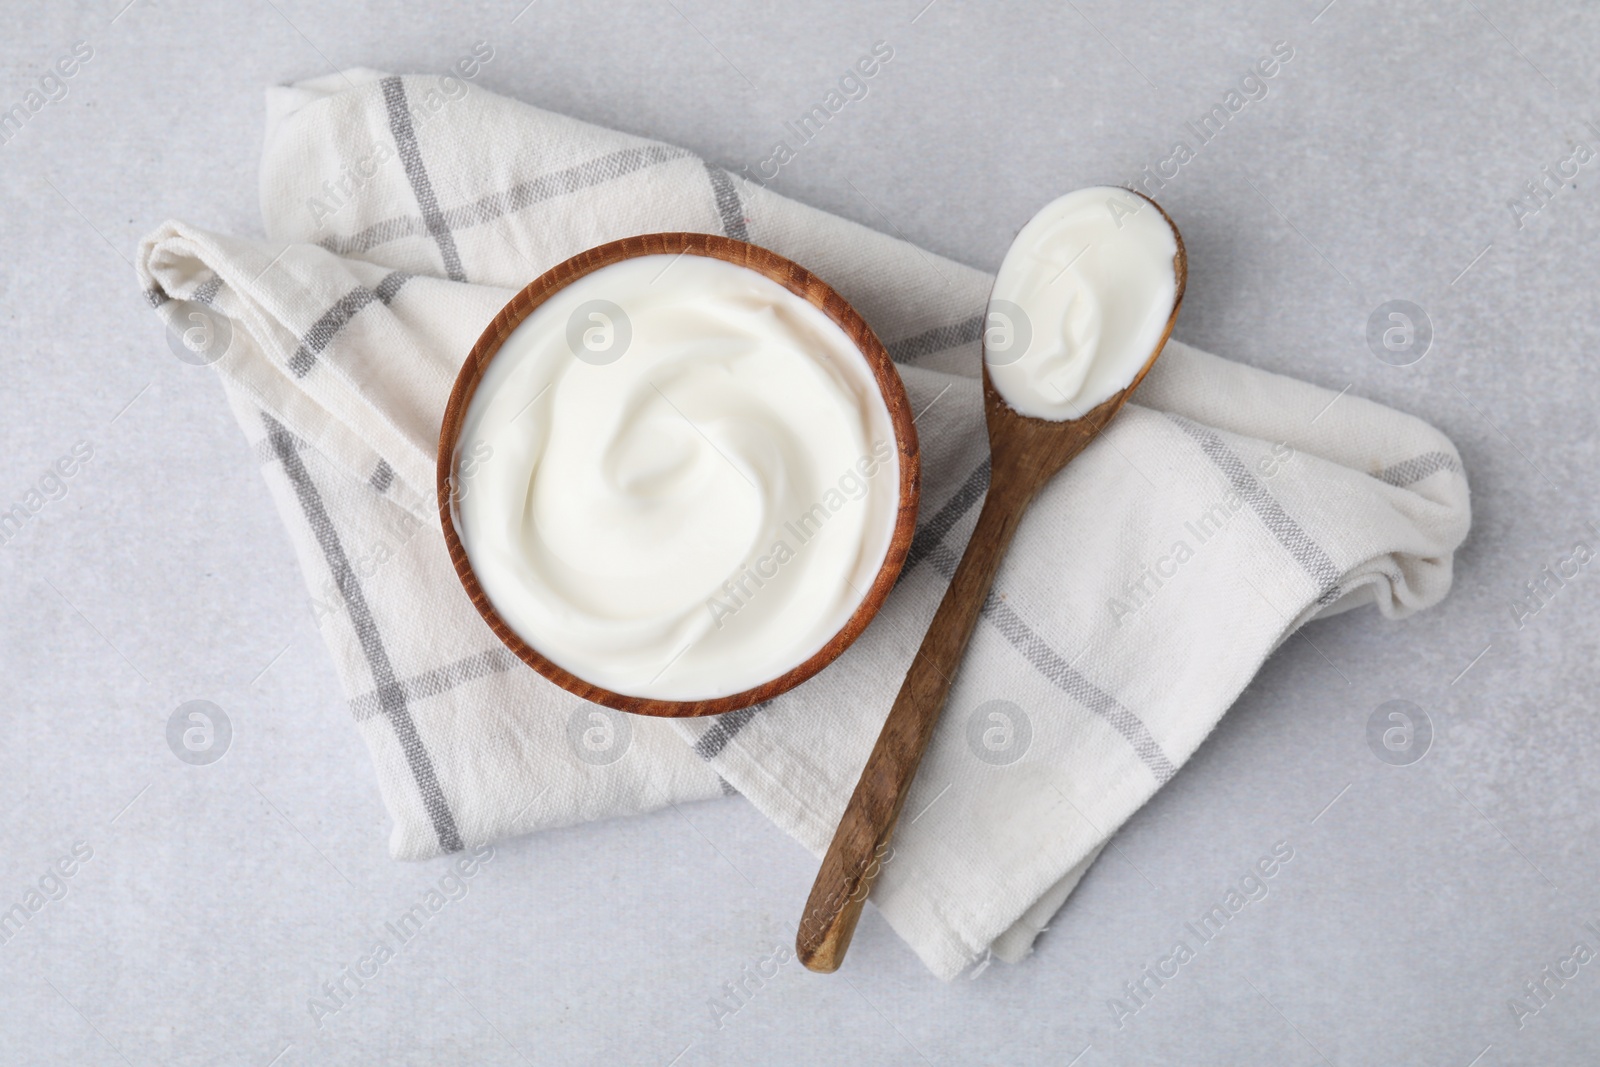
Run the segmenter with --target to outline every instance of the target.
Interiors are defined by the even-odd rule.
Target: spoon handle
[[[992,478],[985,502],[965,551],[884,724],[822,863],[798,930],[795,953],[809,970],[835,972],[844,958],[870,889],[882,866],[893,859],[885,856],[893,830],[1001,561],[1036,486],[1027,484],[1029,479]]]

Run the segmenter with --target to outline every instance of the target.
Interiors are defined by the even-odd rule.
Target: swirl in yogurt
[[[1091,187],[1067,194],[1046,205],[1019,231],[998,272],[989,304],[985,337],[985,358],[991,381],[1009,406],[1021,414],[1054,421],[1079,418],[1126,387],[1158,349],[1177,298],[1177,239],[1169,222],[1152,203],[1123,188]]]
[[[479,583],[502,619],[538,652],[581,679],[623,695],[674,700],[712,699],[750,689],[804,663],[835,635],[858,607],[887,555],[898,507],[898,460],[889,412],[866,361],[850,338],[820,310],[754,270],[704,256],[635,257],[597,270],[559,291],[517,326],[488,365],[466,412],[458,442],[453,498],[457,530]]]

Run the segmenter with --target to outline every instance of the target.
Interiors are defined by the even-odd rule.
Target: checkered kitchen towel
[[[601,129],[446,79],[356,70],[270,91],[261,192],[268,241],[240,239],[169,221],[142,243],[137,270],[153,307],[181,326],[200,305],[226,316],[233,335],[216,368],[292,535],[322,631],[377,769],[397,857],[423,858],[485,841],[737,791],[815,854],[823,850],[969,533],[989,475],[978,381],[980,324],[992,276],[778,196],[673,147]],[[753,240],[809,267],[842,293],[888,343],[921,421],[924,511],[903,577],[878,619],[840,660],[808,683],[762,707],[687,723],[623,716],[587,704],[549,684],[503,649],[467,601],[447,559],[432,500],[436,434],[457,367],[485,324],[520,286],[574,253],[629,234],[680,229]],[[1381,406],[1230,362],[1173,342],[1124,414],[1034,502],[1000,574],[920,774],[872,900],[933,971],[948,979],[987,950],[1019,960],[1113,832],[1178,771],[1275,646],[1310,618],[1369,603],[1400,617],[1442,599],[1469,520],[1467,483],[1453,445],[1429,425]]]

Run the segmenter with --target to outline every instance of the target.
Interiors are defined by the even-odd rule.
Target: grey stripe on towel
[[[489,194],[467,204],[442,210],[442,217],[452,231],[484,224],[542,202],[583,189],[601,185],[620,177],[672,160],[692,158],[685,150],[662,145],[648,145],[617,150],[562,170],[521,182],[505,190]],[[329,236],[318,243],[323,247],[341,256],[362,254],[380,245],[409,236],[421,236],[430,232],[424,220],[415,216],[397,216],[373,224],[348,237]]]
[[[386,492],[394,480],[395,473],[392,467],[384,460],[380,459],[369,479],[369,484],[377,493],[382,494]]]
[[[404,688],[396,682],[393,667],[355,573],[319,492],[302,461],[292,434],[272,416],[262,412],[268,436],[345,603],[373,679],[378,704],[395,731],[443,852],[458,852],[464,847],[429,755],[411,717]]]
[[[935,514],[919,527],[915,534],[897,583],[902,579],[936,547],[940,544],[950,531],[974,506],[985,498],[990,476],[990,461],[987,457],[972,471],[959,489]]]
[[[1103,719],[1127,741],[1159,783],[1166,783],[1177,770],[1141,719],[1075,669],[1055,650],[1032,630],[998,594],[991,591],[982,607],[982,617],[990,622],[1039,673],[1086,708]],[[949,580],[954,574],[959,558],[950,548],[941,544],[928,555],[929,562]]]
[[[440,695],[468,682],[514,669],[522,662],[507,648],[495,647],[397,682],[407,703]],[[376,688],[353,698],[348,703],[357,723],[383,713],[381,694]]]
[[[709,760],[719,754],[729,741],[763,708],[768,706],[764,703],[726,713],[718,717],[701,736],[694,747],[694,751],[703,759]]]
[[[937,327],[886,346],[893,361],[899,363],[909,362],[934,353],[977,342],[982,336],[985,314],[981,313],[958,323]]]
[[[706,163],[705,165],[726,237],[748,242],[748,231],[738,190],[731,176],[719,167]]]
[[[222,279],[217,275],[213,274],[212,276],[196,288],[191,299],[195,302],[207,306],[211,306],[222,285]]]
[[[440,210],[435,192],[421,157],[420,149],[407,105],[404,84],[400,76],[390,76],[382,79],[382,89],[388,112],[390,129],[427,230],[438,245],[447,277],[454,281],[465,281],[466,277],[452,232]]]
[[[1202,451],[1227,478],[1233,488],[1254,511],[1264,526],[1315,581],[1319,592],[1318,603],[1330,603],[1339,596],[1338,583],[1343,574],[1325,552],[1287,513],[1274,497],[1270,495],[1242,461],[1214,431],[1176,414],[1167,413],[1167,417],[1198,443]]]
[[[1441,471],[1459,472],[1462,468],[1455,457],[1441,451],[1431,451],[1385,468],[1377,477],[1388,484],[1403,488]]]
[[[321,353],[358,312],[375,301],[388,306],[411,275],[396,271],[385,276],[374,289],[358,285],[339,300],[320,317],[302,339],[295,352],[291,355],[288,366],[295,378],[303,378],[311,371]]]

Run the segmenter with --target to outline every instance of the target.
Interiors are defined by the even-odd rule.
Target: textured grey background
[[[1596,133],[1600,14],[1577,4],[1294,2],[817,4],[682,0],[616,3],[321,5],[308,2],[6,4],[0,98],[7,107],[79,38],[96,56],[0,153],[5,259],[0,505],[19,500],[75,441],[92,441],[94,457],[0,554],[0,908],[21,897],[78,840],[91,858],[0,952],[0,1062],[85,1064],[676,1063],[1591,1063],[1600,1044],[1600,961],[1587,964],[1519,1027],[1507,1001],[1600,921],[1596,711],[1599,573],[1583,571],[1518,631],[1510,607],[1526,583],[1593,533],[1595,280],[1600,254],[1594,160],[1520,228],[1507,202]],[[1046,199],[1082,184],[1130,181],[1282,39],[1296,57],[1159,195],[1187,238],[1192,277],[1177,336],[1219,353],[1393,404],[1438,424],[1460,445],[1475,492],[1475,524],[1446,603],[1401,625],[1364,611],[1314,625],[1280,651],[1179,777],[1127,826],[1026,963],[938,984],[870,910],[844,972],[822,979],[789,964],[718,1030],[707,1001],[792,933],[815,863],[738,798],[512,842],[342,1011],[315,1028],[306,1002],[443,872],[444,864],[398,865],[385,856],[386,819],[275,511],[210,372],[174,360],[129,268],[136,239],[167,216],[254,235],[263,86],[359,64],[399,71],[441,70],[483,38],[497,50],[478,83],[546,107],[684,145],[733,169],[757,164],[783,129],[880,38],[896,58],[778,178],[776,189],[978,266],[995,268],[1014,230]],[[1296,849],[1265,900],[1249,908],[1119,1029],[1108,1005],[1276,841]],[[1380,364],[1364,342],[1368,313],[1393,297],[1421,303],[1437,330],[1431,352],[1405,369]],[[178,704],[199,697],[224,707],[236,733],[220,763],[188,767],[167,749],[165,723]],[[1368,749],[1367,717],[1390,698],[1420,704],[1438,735],[1420,763],[1388,767]]]

